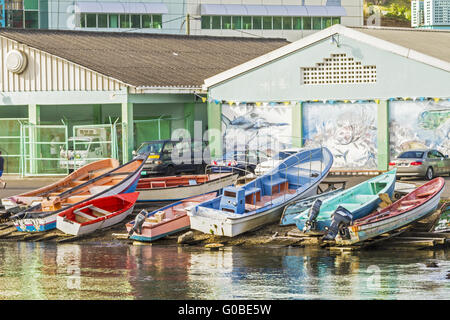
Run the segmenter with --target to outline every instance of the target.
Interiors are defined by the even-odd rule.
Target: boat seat
[[[74,214],[75,212],[76,216],[79,216],[89,220],[93,220],[98,218],[99,217],[94,217],[82,212],[78,212],[74,211]]]
[[[417,193],[417,197],[420,198],[426,197],[432,195],[435,191],[436,190],[431,190],[426,192],[418,194]]]
[[[253,204],[253,205],[257,202],[261,200],[261,189],[257,187],[253,187],[255,188],[250,188],[245,190],[245,199],[246,204]]]
[[[273,194],[273,190],[276,188],[278,189],[277,192],[280,192],[281,190],[280,186],[285,183],[288,182],[288,179],[283,178],[279,177],[275,177],[271,178],[269,177],[263,181],[262,182],[264,193],[266,195],[271,195]]]
[[[86,206],[78,209],[74,210],[74,214],[75,212],[77,214],[81,212],[82,214],[81,210],[88,209],[90,209],[94,215],[96,213],[94,212],[100,213],[102,216],[105,215],[111,214],[112,213],[108,211],[97,207],[91,204],[91,205]]]

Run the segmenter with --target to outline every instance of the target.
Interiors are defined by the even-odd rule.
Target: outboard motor
[[[309,214],[309,218],[305,223],[305,225],[303,229],[303,232],[307,232],[311,230],[315,230],[317,227],[317,223],[316,219],[320,211],[320,208],[322,204],[322,200],[318,199],[316,200],[315,200],[310,209]]]
[[[128,237],[130,237],[135,231],[137,234],[141,234],[142,232],[142,226],[145,220],[148,213],[144,208],[136,217],[135,219],[133,228],[129,230]]]
[[[349,235],[347,227],[349,226],[352,221],[353,217],[350,211],[341,206],[339,206],[332,215],[332,220],[331,224],[329,228],[327,228],[328,233],[323,237],[323,240],[334,240],[337,234],[339,233],[343,239],[348,239]]]

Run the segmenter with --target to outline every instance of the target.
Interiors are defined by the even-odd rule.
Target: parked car
[[[209,149],[206,142],[202,141],[194,141],[186,142],[175,140],[157,140],[155,141],[151,141],[143,142],[137,151],[133,151],[133,155],[144,154],[148,153],[148,157],[145,163],[141,175],[145,176],[160,175],[172,176],[183,172],[198,173],[204,173],[206,165],[210,160]],[[186,150],[190,150],[190,155],[188,154]]]
[[[272,169],[288,157],[300,151],[300,149],[298,148],[292,148],[294,149],[289,149],[283,150],[279,152],[272,157],[269,157],[267,160],[260,163],[256,166],[255,170],[255,174],[258,175],[262,175],[266,173]]]
[[[239,150],[226,153],[222,158],[211,161],[211,166],[210,168],[212,172],[238,172],[240,176],[246,175],[248,173],[255,173],[255,168],[260,162],[265,161],[269,158],[267,154],[261,151],[255,150]]]
[[[60,153],[60,159],[59,164],[61,168],[68,168],[69,170],[73,170],[81,167],[85,165],[90,162],[106,157],[108,153],[107,149],[106,144],[101,144],[99,137],[72,137],[68,139],[68,150],[61,146]]]
[[[397,167],[397,176],[402,177],[408,177],[415,176],[424,177],[428,180],[432,179],[436,176],[450,174],[450,160],[447,155],[444,155],[440,152],[434,149],[423,149],[419,150],[409,150],[402,153],[389,163],[389,170]]]

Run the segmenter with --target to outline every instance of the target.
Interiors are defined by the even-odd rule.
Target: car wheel
[[[432,167],[429,167],[426,172],[425,177],[428,181],[429,180],[433,179],[434,175],[434,172]]]
[[[166,171],[166,175],[168,176],[172,176],[175,175],[175,168],[172,166],[168,166]]]

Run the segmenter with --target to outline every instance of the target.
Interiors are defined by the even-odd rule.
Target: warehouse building
[[[3,27],[12,28],[102,31],[107,32],[159,33],[245,37],[267,37],[284,38],[293,41],[338,23],[349,26],[363,26],[363,0],[263,0],[259,1],[247,0],[240,1],[232,0],[200,0],[178,1],[171,0],[139,1],[110,0],[106,1],[90,0],[71,1],[63,0],[2,0],[0,6],[5,8],[5,15],[1,15],[0,22]]]
[[[385,170],[391,157],[408,148],[434,147],[448,155],[450,150],[450,57],[450,31],[377,28],[352,28],[336,25],[291,43],[281,39],[261,39],[220,37],[39,30],[1,30],[0,127],[1,150],[6,160],[6,172],[26,175],[49,174],[63,174],[68,171],[61,163],[64,153],[73,144],[87,153],[80,156],[92,160],[105,157],[114,157],[126,162],[142,141],[169,138],[175,129],[184,128],[193,133],[195,121],[201,122],[201,134],[215,128],[224,139],[210,139],[213,155],[220,156],[227,142],[249,145],[258,148],[269,143],[283,148],[293,146],[326,146],[334,153],[334,168],[358,170]]]

